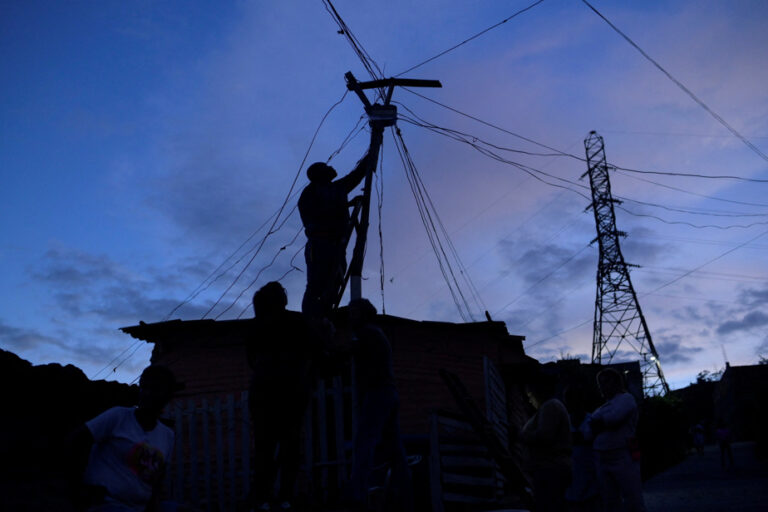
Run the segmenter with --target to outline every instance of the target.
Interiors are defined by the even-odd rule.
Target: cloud
[[[750,307],[753,307],[768,304],[768,288],[760,289],[749,288],[740,292],[739,299],[738,299],[740,303]]]
[[[113,326],[134,323],[139,320],[158,321],[181,301],[174,296],[176,291],[191,289],[196,277],[206,273],[210,276],[210,268],[182,261],[178,265],[172,264],[167,268],[153,267],[146,269],[132,269],[104,255],[94,255],[82,251],[57,249],[48,251],[40,262],[28,269],[30,276],[45,286],[49,296],[60,313],[54,314],[56,323],[65,324],[90,315],[96,323]],[[198,304],[185,306],[184,314],[199,318],[208,307]],[[224,272],[224,280],[230,273]]]
[[[524,239],[515,241],[503,240],[499,242],[499,251],[506,260],[505,273],[513,273],[523,278],[524,282],[528,287],[537,286],[552,288],[560,288],[563,282],[581,281],[587,277],[591,278],[594,273],[594,256],[587,251],[583,247],[575,246],[570,247],[551,244],[544,244]],[[519,250],[522,246],[527,248],[521,255]]]
[[[668,246],[657,242],[653,241],[657,231],[639,226],[633,227],[628,236],[620,241],[622,252],[627,262],[636,264],[645,265],[652,263],[669,251]]]
[[[766,337],[758,347],[757,346],[756,353],[757,355],[763,357],[768,357],[768,337]]]
[[[0,320],[0,337],[3,347],[12,351],[26,350],[54,345],[59,348],[67,348],[66,344],[60,340],[51,336],[42,333],[34,329],[30,329],[15,327],[7,324]]]
[[[739,331],[749,330],[751,329],[768,325],[768,314],[762,311],[752,311],[739,320],[732,320],[722,323],[717,329],[717,333],[721,335],[730,334]]]
[[[661,363],[670,365],[674,364],[687,363],[693,361],[693,356],[703,351],[702,347],[696,347],[684,346],[682,342],[682,337],[678,335],[664,337],[664,341],[655,345],[660,358]]]
[[[45,281],[56,286],[78,287],[87,285],[91,283],[106,280],[117,280],[123,278],[128,274],[105,255],[95,255],[81,251],[70,250],[50,249],[44,256],[45,263],[41,266],[30,270],[31,276],[38,280]]]

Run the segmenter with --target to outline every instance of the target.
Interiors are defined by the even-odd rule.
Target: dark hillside
[[[70,365],[64,366],[57,364],[33,365],[8,351],[0,350],[0,384],[3,414],[0,423],[0,458],[3,462],[0,472],[0,509],[17,511],[30,510],[66,510],[65,488],[62,482],[68,468],[62,453],[68,434],[78,425],[112,406],[135,404],[138,387],[115,382],[90,381],[80,369]]]

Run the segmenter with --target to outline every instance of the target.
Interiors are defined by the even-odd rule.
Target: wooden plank
[[[440,444],[440,452],[443,454],[462,454],[469,455],[490,456],[488,448],[483,445],[452,444],[451,444]]]
[[[306,414],[305,421],[305,434],[304,439],[305,461],[305,468],[307,475],[310,495],[314,497],[314,471],[313,467],[314,457],[314,446],[313,439],[314,431],[313,427],[314,405],[314,400],[310,400],[309,408]]]
[[[473,428],[471,424],[465,421],[458,420],[440,415],[437,416],[439,426],[444,427],[448,427],[469,432],[473,432]]]
[[[206,508],[207,512],[212,511],[211,486],[211,458],[209,416],[210,411],[207,399],[203,398],[201,404],[202,424],[203,457],[204,465],[203,484]]]
[[[487,498],[483,498],[475,496],[468,495],[450,492],[443,493],[443,500],[446,502],[458,503],[479,504],[487,505],[488,504],[494,504],[495,500]]]
[[[358,392],[356,384],[357,383],[356,370],[356,366],[353,358],[350,364],[350,378],[351,396],[352,418],[352,429],[353,435],[357,430],[357,421],[359,413]]]
[[[341,489],[347,479],[347,467],[345,453],[344,418],[343,395],[342,381],[341,376],[335,376],[333,380],[332,390],[334,407],[334,415],[335,419],[334,424],[336,459],[338,463],[337,474],[337,483],[338,489]]]
[[[506,395],[492,387],[488,391],[491,399],[489,405],[495,414],[499,414],[500,412],[504,410],[504,405],[506,402]]]
[[[430,483],[430,493],[433,512],[444,512],[442,487],[441,478],[440,450],[439,441],[439,426],[437,414],[432,414],[430,420],[430,448],[429,461]]]
[[[197,447],[196,424],[197,418],[196,409],[196,405],[193,399],[189,399],[187,403],[187,409],[189,421],[188,431],[189,435],[189,451],[190,473],[189,477],[190,489],[190,500],[192,504],[197,505],[198,503],[198,452]]]
[[[481,468],[494,468],[495,466],[493,461],[487,458],[479,457],[449,456],[441,456],[441,467],[446,468],[464,467]]]
[[[506,400],[506,391],[492,384],[490,387],[491,396],[493,396],[498,402],[497,407],[498,405],[499,410],[505,410]]]
[[[320,379],[318,383],[317,394],[317,411],[318,433],[320,472],[320,483],[323,494],[322,499],[325,504],[328,493],[328,443],[327,422],[326,399],[326,387],[324,379]]]
[[[483,487],[494,488],[496,485],[496,479],[492,477],[480,477],[476,476],[447,473],[443,473],[442,480],[443,484],[453,484],[477,486]]]
[[[220,397],[216,397],[214,401],[213,411],[213,415],[215,430],[216,472],[217,500],[220,512],[225,510],[224,497],[224,465],[223,434],[222,409]]]
[[[241,451],[243,474],[243,496],[246,497],[250,495],[250,488],[251,478],[250,471],[251,449],[250,413],[248,403],[248,391],[241,392],[240,405],[242,417],[242,453]]]
[[[228,479],[229,491],[230,510],[234,510],[236,502],[236,465],[235,432],[234,395],[230,393],[226,398],[227,426],[228,448],[228,466],[229,472]]]
[[[490,422],[493,420],[493,408],[491,402],[489,398],[491,394],[490,387],[491,376],[490,373],[490,359],[484,355],[483,358],[483,365],[484,387],[485,394],[486,400],[486,416]]]
[[[479,445],[486,446],[478,435],[474,432],[460,431],[462,432],[440,432],[440,439],[441,445],[448,444],[461,445],[465,445],[469,446],[474,445]]]
[[[184,484],[184,464],[183,439],[183,419],[181,403],[177,403],[174,408],[175,422],[175,454],[176,484],[173,493],[173,499],[179,502],[184,502],[183,490]]]

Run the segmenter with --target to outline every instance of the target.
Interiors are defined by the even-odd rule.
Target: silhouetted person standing
[[[149,365],[143,372],[140,378],[139,402],[137,407],[114,407],[88,421],[73,434],[71,449],[76,467],[71,476],[76,487],[76,507],[91,512],[154,512],[159,510],[159,493],[174,443],[174,432],[159,421],[161,412],[170,400],[177,386],[174,375],[168,368],[158,365]]]
[[[257,291],[253,296],[255,338],[247,344],[248,361],[253,373],[249,391],[249,404],[254,442],[252,506],[257,510],[273,510],[273,504],[280,510],[290,510],[299,464],[300,432],[310,393],[310,370],[313,351],[313,339],[303,316],[286,310],[287,294],[279,282],[270,282]],[[279,489],[276,496],[274,491],[278,470],[280,474]]]
[[[573,385],[566,388],[564,392],[564,403],[570,415],[573,448],[572,453],[572,459],[573,467],[571,483],[566,492],[566,497],[569,507],[569,512],[595,512],[602,509],[593,453],[592,448],[592,435],[589,426],[591,415],[588,410],[593,408],[594,404],[590,407],[586,404],[592,401],[586,389],[578,385]]]
[[[734,461],[731,443],[732,437],[732,433],[724,421],[721,420],[717,426],[715,434],[720,450],[720,456],[721,466],[723,470],[733,469]]]
[[[350,484],[352,499],[359,507],[365,507],[375,453],[385,459],[391,470],[391,481],[395,496],[396,510],[408,512],[413,510],[412,484],[404,447],[400,436],[398,416],[399,406],[399,395],[395,386],[392,364],[391,346],[383,331],[373,323],[377,313],[375,307],[366,299],[357,299],[349,303],[349,318],[355,337],[353,351],[360,404],[358,424],[354,442],[354,458]]]
[[[307,283],[301,310],[315,322],[328,317],[336,299],[346,272],[346,249],[350,227],[350,215],[347,195],[363,181],[369,166],[376,163],[369,161],[372,146],[381,143],[383,127],[373,123],[369,150],[352,171],[344,177],[334,180],[338,173],[334,168],[322,162],[313,163],[306,171],[310,182],[302,192],[298,202],[298,207],[307,238],[305,257],[307,273]]]
[[[529,400],[537,412],[524,424],[519,437],[525,450],[524,454],[525,468],[532,482],[534,498],[537,512],[557,512],[566,510],[565,492],[571,480],[571,428],[568,413],[562,402],[554,397],[555,383],[551,378],[539,373],[528,386]]]
[[[593,412],[590,422],[590,427],[594,436],[593,447],[604,510],[608,512],[645,512],[645,507],[642,491],[642,486],[639,460],[633,460],[631,450],[636,443],[636,428],[639,414],[636,402],[633,396],[626,392],[623,377],[619,372],[608,367],[597,375],[598,386],[606,402]]]

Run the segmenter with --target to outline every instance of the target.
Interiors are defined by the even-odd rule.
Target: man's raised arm
[[[345,191],[348,194],[358,186],[364,178],[370,165],[375,173],[375,168],[380,146],[382,144],[384,127],[374,123],[371,124],[371,137],[369,147],[366,153],[358,162],[355,168],[347,175],[335,181],[335,183],[342,187]]]

